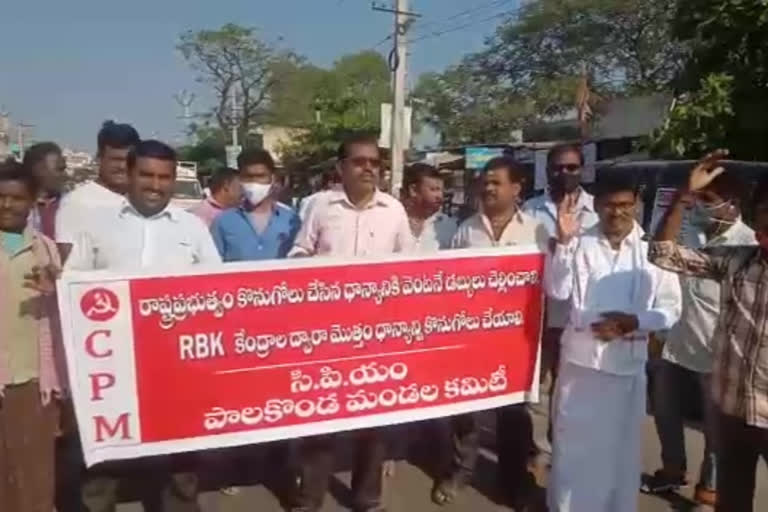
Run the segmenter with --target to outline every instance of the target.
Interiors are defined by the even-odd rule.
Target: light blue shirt
[[[217,217],[211,225],[211,233],[215,244],[224,262],[264,260],[284,258],[292,246],[301,224],[300,217],[289,207],[277,202],[274,208],[266,227],[261,234],[255,229],[247,211],[241,207],[227,210]]]
[[[720,284],[713,280],[679,275],[681,286],[683,303],[681,319],[667,334],[663,352],[664,359],[699,373],[710,373],[712,369],[714,348],[713,343],[715,329],[719,319],[722,301]],[[686,247],[697,248],[723,246],[733,246],[756,245],[755,232],[739,219],[735,224],[719,235],[707,240],[700,228],[692,226],[682,241]]]
[[[530,199],[523,204],[523,211],[537,220],[544,226],[550,238],[557,237],[557,207],[548,191],[544,193]],[[592,195],[581,189],[576,207],[581,223],[581,229],[582,233],[596,225],[599,220],[594,208],[594,199]],[[567,301],[558,301],[548,297],[547,302],[547,327],[554,328],[564,328],[569,318],[569,305]]]

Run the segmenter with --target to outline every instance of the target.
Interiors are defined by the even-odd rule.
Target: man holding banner
[[[158,141],[141,141],[128,155],[128,195],[119,208],[104,208],[89,226],[89,231],[79,233],[66,266],[67,270],[129,270],[151,267],[170,268],[199,264],[219,264],[221,259],[204,223],[192,214],[169,205],[175,183],[177,158],[174,149]],[[125,473],[130,479],[140,473],[146,480],[144,503],[145,509],[152,510],[159,502],[164,512],[196,510],[198,476],[192,472],[176,473],[169,478],[167,465],[176,463],[166,458],[138,460],[138,464],[117,462],[90,470],[82,489],[83,503],[90,512],[113,512],[117,501],[118,477]],[[86,316],[97,317],[111,314],[116,307],[111,295],[106,292],[94,295],[93,303],[85,312]],[[106,378],[94,381],[94,395],[100,395],[115,382]],[[151,491],[158,486],[162,487],[161,496],[154,495]],[[161,485],[150,477],[157,477]]]
[[[497,157],[488,161],[483,171],[482,182],[482,211],[469,218],[459,227],[452,244],[454,248],[480,248],[528,245],[544,251],[549,238],[543,224],[518,209],[519,199],[523,187],[524,177],[522,167],[510,157]],[[499,455],[499,469],[498,478],[499,488],[507,491],[506,499],[516,505],[531,499],[531,491],[536,485],[527,469],[528,458],[533,449],[533,440],[532,422],[524,405],[514,405],[497,409],[497,444]],[[480,432],[477,415],[467,414],[450,418],[450,424],[443,423],[445,430],[441,436],[446,446],[441,447],[441,455],[451,454],[450,460],[444,467],[432,492],[432,498],[435,503],[445,505],[451,503],[459,492],[471,479],[478,458]]]
[[[361,257],[412,251],[414,244],[405,210],[397,200],[377,188],[382,163],[376,139],[357,136],[342,142],[338,152],[338,169],[342,180],[343,190],[330,190],[315,200],[297,237],[294,247],[289,255],[294,257],[319,256],[342,257]],[[304,439],[301,450],[296,492],[292,500],[295,511],[315,511],[320,509],[334,465],[334,435],[325,435]],[[382,467],[385,456],[385,444],[378,429],[357,431],[356,461],[352,477],[353,504],[355,512],[370,512],[381,510]]]

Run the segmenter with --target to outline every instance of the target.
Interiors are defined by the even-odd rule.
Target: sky
[[[96,132],[105,118],[134,124],[143,137],[157,137],[174,143],[181,141],[181,111],[172,96],[184,88],[197,93],[199,98],[209,96],[175,49],[179,34],[187,30],[215,28],[229,22],[260,28],[263,39],[277,41],[321,66],[330,66],[337,57],[373,47],[392,32],[393,15],[372,11],[370,0],[134,0],[122,3],[112,0],[26,0],[4,2],[0,10],[0,107],[9,112],[13,122],[33,123],[32,135],[35,140],[53,140],[73,149],[94,151]],[[482,48],[484,38],[491,34],[500,18],[488,19],[516,7],[517,0],[410,0],[410,9],[423,15],[411,28],[414,39],[436,32],[452,31],[415,42],[410,49],[409,77],[412,82],[421,72],[441,70],[459,60],[464,53]],[[203,111],[208,106],[200,98],[192,106],[193,111]],[[388,43],[376,47],[388,53]],[[390,0],[379,0],[379,4],[390,4]]]

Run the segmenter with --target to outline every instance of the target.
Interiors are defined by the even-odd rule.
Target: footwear
[[[432,502],[440,506],[450,505],[455,499],[463,486],[458,478],[449,478],[436,483],[432,491],[431,496]]]
[[[228,487],[224,487],[219,490],[220,493],[227,496],[234,496],[239,495],[241,491],[240,487],[235,486],[232,486]]]
[[[647,494],[662,494],[676,491],[689,485],[684,475],[672,475],[662,469],[656,471],[653,475],[645,479],[640,488],[640,491]]]
[[[700,485],[697,485],[695,489],[694,496],[694,501],[699,504],[708,506],[713,507],[716,505],[717,497],[717,492],[713,489],[707,488]]]

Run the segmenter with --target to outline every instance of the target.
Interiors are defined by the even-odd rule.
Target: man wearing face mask
[[[728,152],[720,150],[708,155],[695,167],[665,216],[650,247],[649,257],[656,265],[682,275],[719,281],[721,288],[721,310],[713,335],[712,345],[714,352],[710,391],[716,412],[717,490],[716,512],[749,511],[753,510],[757,460],[768,456],[768,340],[768,307],[765,290],[768,264],[768,176],[762,176],[753,193],[754,226],[758,245],[744,245],[691,248],[676,242],[688,202],[697,197],[725,170],[718,163]]]
[[[698,503],[713,506],[716,498],[716,468],[715,431],[716,417],[709,390],[713,361],[713,337],[720,311],[720,285],[716,280],[680,276],[683,299],[682,318],[668,334],[661,359],[653,364],[653,392],[656,428],[661,442],[663,466],[641,488],[644,492],[659,493],[674,491],[687,484],[686,477],[687,466],[683,428],[685,396],[684,390],[695,388],[700,395],[704,418],[705,452],[694,497]],[[700,249],[724,246],[744,246],[756,244],[754,231],[741,221],[741,187],[737,177],[731,173],[722,173],[700,191],[686,198],[692,229],[685,233],[683,243],[687,246]]]
[[[224,262],[264,260],[284,258],[292,246],[301,223],[295,212],[289,207],[276,201],[275,166],[273,159],[269,153],[262,149],[252,149],[241,153],[238,158],[239,177],[244,196],[242,205],[222,213],[211,225],[211,232],[215,243]]]
[[[584,161],[581,145],[573,144],[566,144],[553,147],[547,155],[547,169],[548,191],[527,201],[523,206],[523,211],[538,220],[546,229],[551,240],[557,237],[557,218],[559,205],[572,204],[580,225],[580,233],[596,225],[598,220],[594,207],[594,198],[582,188],[581,183]],[[569,315],[569,305],[567,301],[560,301],[548,296],[546,304],[546,325],[542,335],[541,368],[540,376],[543,382],[550,373],[550,398],[554,392],[559,361],[561,337]],[[551,439],[551,425],[547,437]]]

